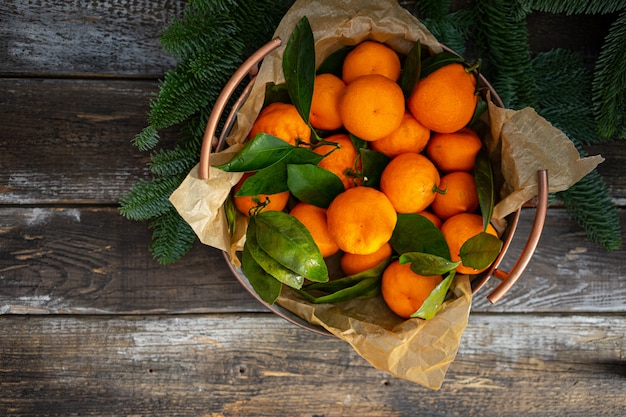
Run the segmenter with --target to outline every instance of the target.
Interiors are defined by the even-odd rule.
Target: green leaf
[[[325,303],[331,303],[363,298],[369,298],[378,294],[379,290],[379,278],[368,278],[359,281],[353,286],[339,290],[331,294],[315,297],[301,290],[300,294],[304,295],[310,302],[318,304]]]
[[[377,265],[367,270],[351,275],[327,281],[328,282],[318,282],[307,284],[303,289],[310,291],[318,291],[328,293],[333,293],[353,286],[364,279],[377,277],[381,278],[384,271],[391,259],[391,257],[389,257],[382,261]]]
[[[333,173],[316,165],[308,164],[291,164],[287,166],[287,180],[288,188],[295,197],[304,202],[320,207],[327,208],[335,197],[340,193],[344,191],[344,187],[343,183],[339,177]]]
[[[266,168],[261,169],[246,179],[235,195],[238,197],[243,196],[256,196],[260,194],[265,194],[269,195],[278,193],[288,191],[287,180],[286,165],[281,163],[277,163]]]
[[[293,148],[278,161],[272,165],[258,171],[244,182],[236,195],[239,196],[252,196],[260,194],[273,194],[289,190],[288,183],[288,176],[287,167],[291,164],[317,164],[324,158],[307,148],[291,147]]]
[[[484,112],[488,110],[488,105],[486,101],[482,98],[480,94],[478,96],[478,100],[476,108],[474,114],[472,118],[468,124],[469,127],[473,126],[477,123],[478,123],[481,116]]]
[[[390,241],[391,246],[400,255],[411,252],[418,252],[432,254],[450,260],[450,255],[447,243],[440,230],[429,220],[425,217],[418,214],[398,214],[398,219]]]
[[[413,91],[415,85],[420,76],[421,68],[421,42],[418,40],[409,53],[404,64],[400,81],[400,85],[404,94],[405,98],[409,97]]]
[[[259,246],[282,265],[310,280],[323,282],[329,279],[327,266],[321,254],[310,233],[300,221],[287,213],[276,211],[264,211],[254,217],[256,237]]]
[[[486,231],[491,219],[493,213],[495,202],[495,191],[492,165],[486,150],[482,148],[477,155],[475,160],[474,175],[478,196],[480,209],[483,219],[483,230]]]
[[[455,271],[451,271],[448,275],[429,295],[417,312],[413,313],[410,317],[420,318],[428,321],[434,317],[446,298],[450,286],[455,275]]]
[[[308,124],[313,93],[315,74],[315,48],[313,34],[308,20],[305,15],[296,25],[288,41],[284,51],[282,65],[288,92],[292,102],[295,106],[303,120]]]
[[[442,257],[426,253],[414,252],[410,252],[401,255],[399,259],[400,264],[411,263],[411,269],[414,273],[425,276],[436,276],[445,274],[455,269],[462,262],[453,262]]]
[[[264,102],[262,107],[264,108],[270,104],[277,102],[286,103],[292,103],[285,83],[277,84],[270,82],[269,81],[266,85]]]
[[[259,133],[253,138],[227,163],[216,167],[228,172],[245,172],[256,171],[267,167],[275,163],[283,158],[295,148],[295,147],[284,141],[274,136],[263,133]]]
[[[391,159],[385,155],[379,152],[363,148],[359,148],[359,152],[362,166],[363,185],[378,188],[380,182],[380,178],[384,169],[390,161]]]
[[[460,250],[460,256],[464,266],[480,270],[489,266],[497,257],[502,247],[502,241],[497,237],[491,234],[484,232],[482,232],[468,240],[463,244]]]
[[[426,58],[422,61],[421,66],[420,78],[424,78],[444,66],[454,63],[461,63],[465,62],[463,58],[451,52],[444,51],[442,52],[431,56]]]
[[[256,216],[252,216],[246,234],[246,244],[249,252],[259,266],[267,273],[280,282],[285,284],[293,288],[297,289],[301,288],[304,282],[303,276],[298,274],[282,265],[273,258],[259,246],[256,234]]]
[[[317,74],[329,73],[334,75],[340,78],[342,77],[342,71],[343,63],[347,54],[354,48],[352,47],[344,47],[334,52],[325,59],[317,69]]]
[[[244,272],[255,292],[259,295],[262,300],[271,305],[273,305],[280,294],[282,286],[282,284],[272,276],[265,271],[255,260],[250,253],[247,241],[244,245],[242,256],[242,268]]]

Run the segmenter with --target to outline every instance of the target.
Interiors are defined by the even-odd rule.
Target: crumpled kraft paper
[[[280,305],[313,324],[321,326],[348,343],[365,359],[377,368],[435,390],[441,387],[450,363],[454,360],[469,316],[472,296],[468,276],[460,275],[455,278],[448,298],[435,318],[426,322],[419,319],[402,320],[391,313],[380,296],[369,300],[355,300],[344,303],[313,305],[305,301],[296,293],[286,288],[278,301]],[[237,120],[227,139],[229,148],[212,156],[211,163],[216,166],[218,160],[224,161],[244,142],[252,124],[262,107],[266,82],[280,83],[284,81],[282,70],[282,52],[295,25],[304,15],[308,18],[314,33],[317,64],[340,47],[356,44],[368,38],[387,43],[399,52],[407,54],[417,39],[433,54],[442,51],[441,45],[420,22],[394,0],[337,1],[333,0],[298,0],[279,23],[276,33],[283,41],[283,45],[264,59],[249,97],[238,113]],[[502,217],[516,210],[537,193],[537,169],[548,169],[552,192],[567,189],[602,161],[601,157],[580,158],[571,141],[531,109],[516,111],[502,109],[490,104],[485,118],[492,128],[485,136],[497,172],[501,172],[504,182],[496,215]],[[240,265],[235,252],[242,249],[245,238],[240,231],[245,229],[245,219],[238,219],[237,233],[232,239],[228,233],[223,205],[230,189],[241,176],[211,168],[208,181],[199,180],[196,166],[170,199],[172,203],[197,234],[202,242],[228,252],[234,265]]]
[[[567,190],[605,160],[599,155],[581,158],[577,149],[568,137],[529,107],[517,111],[500,108],[488,100],[491,135],[486,135],[485,140],[488,150],[493,155],[492,159],[500,159],[498,170],[505,181],[500,193],[502,198],[494,208],[493,218],[500,219],[515,211],[525,203],[537,195],[537,171],[545,169],[548,171],[548,191],[552,193]]]

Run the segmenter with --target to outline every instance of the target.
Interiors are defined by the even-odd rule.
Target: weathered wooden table
[[[146,156],[130,145],[130,139],[146,125],[149,98],[157,90],[157,80],[175,62],[160,49],[159,31],[185,8],[184,0],[83,2],[7,0],[0,4],[0,415],[127,416],[147,415],[224,416],[244,415],[361,416],[397,415],[568,416],[626,416],[626,308],[625,249],[610,253],[590,242],[562,208],[551,208],[538,251],[524,276],[501,302],[493,306],[484,298],[488,290],[478,293],[456,361],[451,365],[442,389],[434,392],[374,369],[343,342],[303,330],[268,312],[239,285],[219,252],[199,244],[181,261],[169,267],[158,266],[147,250],[151,234],[145,223],[126,221],[118,212],[117,201],[140,178],[147,178]],[[594,44],[575,42],[588,38],[577,28],[581,18],[544,16],[534,20],[536,49],[576,44],[595,54]],[[587,150],[607,157],[600,169],[620,210],[622,221],[626,216],[626,144],[610,143]],[[512,254],[519,253],[535,213],[525,209]],[[176,132],[165,132],[163,142],[173,141]]]

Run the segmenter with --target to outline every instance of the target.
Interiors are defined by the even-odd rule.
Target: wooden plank
[[[121,217],[115,208],[76,208],[56,209],[50,208],[10,209],[0,209],[0,254],[0,274],[2,278],[0,312],[21,314],[52,313],[59,314],[157,313],[161,312],[182,313],[232,311],[266,311],[241,286],[231,273],[220,251],[199,244],[182,260],[170,266],[162,266],[153,260],[148,250],[151,234],[145,222],[132,222]]]
[[[158,265],[147,251],[151,233],[144,222],[132,222],[121,217],[115,208],[5,208],[0,209],[0,312],[19,314],[47,313],[56,314],[103,314],[180,313],[266,311],[263,307],[244,291],[232,275],[220,251],[198,244],[182,260],[167,267]],[[484,287],[475,297],[474,310],[487,312],[624,312],[626,304],[625,249],[608,252],[589,242],[580,228],[569,220],[564,210],[549,210],[547,225],[531,264],[510,292],[497,305],[491,305],[485,298],[490,289]],[[534,212],[525,209],[513,244],[502,268],[508,270],[525,244]],[[620,210],[622,222],[626,224],[626,211]]]
[[[63,76],[90,75],[124,77],[157,77],[176,64],[174,58],[163,50],[159,40],[162,30],[177,17],[181,17],[187,2],[183,0],[152,0],[148,1],[112,0],[104,2],[93,2],[57,0],[28,1],[18,0],[5,0],[0,7],[2,34],[0,38],[0,50],[4,51],[0,64],[0,76],[36,76],[44,74],[48,76]]]
[[[166,317],[0,317],[0,376],[0,407],[10,415],[47,415],[117,416],[122,415],[233,416],[237,415],[414,416],[482,415],[487,416],[544,416],[549,415],[588,416],[623,415],[626,411],[623,388],[626,323],[623,316],[591,316],[475,315],[471,317],[456,359],[451,365],[442,389],[433,391],[374,369],[344,342],[311,333],[290,325],[275,316],[262,314],[245,316],[233,315]]]
[[[0,146],[5,152],[0,153],[0,204],[45,204],[78,202],[82,203],[113,204],[141,178],[147,178],[148,154],[140,152],[130,144],[131,139],[147,125],[148,102],[158,87],[156,82],[142,81],[52,80],[30,79],[0,79]],[[626,175],[626,144],[622,141],[589,147],[589,154],[602,154],[607,160],[598,167],[616,204],[626,206],[626,185],[623,180]],[[162,146],[170,146],[176,140],[178,129],[174,128],[162,132]]]
[[[0,155],[0,203],[9,204],[85,203],[100,204],[116,204],[120,196],[125,193],[141,178],[149,178],[146,164],[149,160],[149,153],[139,151],[130,142],[147,124],[149,101],[157,87],[157,81],[124,81],[17,79],[0,79],[0,147],[3,151]],[[162,146],[170,146],[179,129],[172,128],[162,133]]]

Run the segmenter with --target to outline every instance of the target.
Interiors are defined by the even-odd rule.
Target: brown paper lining
[[[472,296],[468,276],[457,276],[452,286],[451,295],[433,320],[425,321],[419,319],[401,320],[391,313],[380,297],[335,304],[312,305],[287,288],[278,300],[280,305],[313,324],[321,326],[348,343],[364,358],[377,368],[432,389],[440,389],[449,365],[454,359],[469,316]],[[592,170],[603,160],[600,156],[581,158],[570,140],[531,109],[516,111],[499,108],[490,103],[485,119],[492,129],[484,137],[497,171],[502,174],[501,200],[495,208],[494,219],[501,220],[537,194],[537,170],[548,169],[551,193],[567,189]],[[387,43],[399,52],[406,54],[418,39],[433,54],[443,50],[438,42],[420,22],[394,0],[371,0],[340,2],[332,0],[298,0],[286,14],[276,30],[284,45],[300,17],[307,16],[314,32],[317,64],[340,47],[356,44],[367,38]],[[228,230],[223,205],[230,189],[242,174],[226,173],[211,167],[209,180],[199,180],[196,166],[170,199],[180,214],[190,225],[203,243],[228,252],[234,265],[240,265],[235,253],[243,248],[245,220],[240,217],[237,235],[231,239]],[[283,45],[264,59],[249,97],[238,113],[237,120],[227,139],[230,148],[211,157],[213,165],[219,158],[226,159],[241,146],[262,106],[266,82],[280,83],[284,81],[282,70]]]

